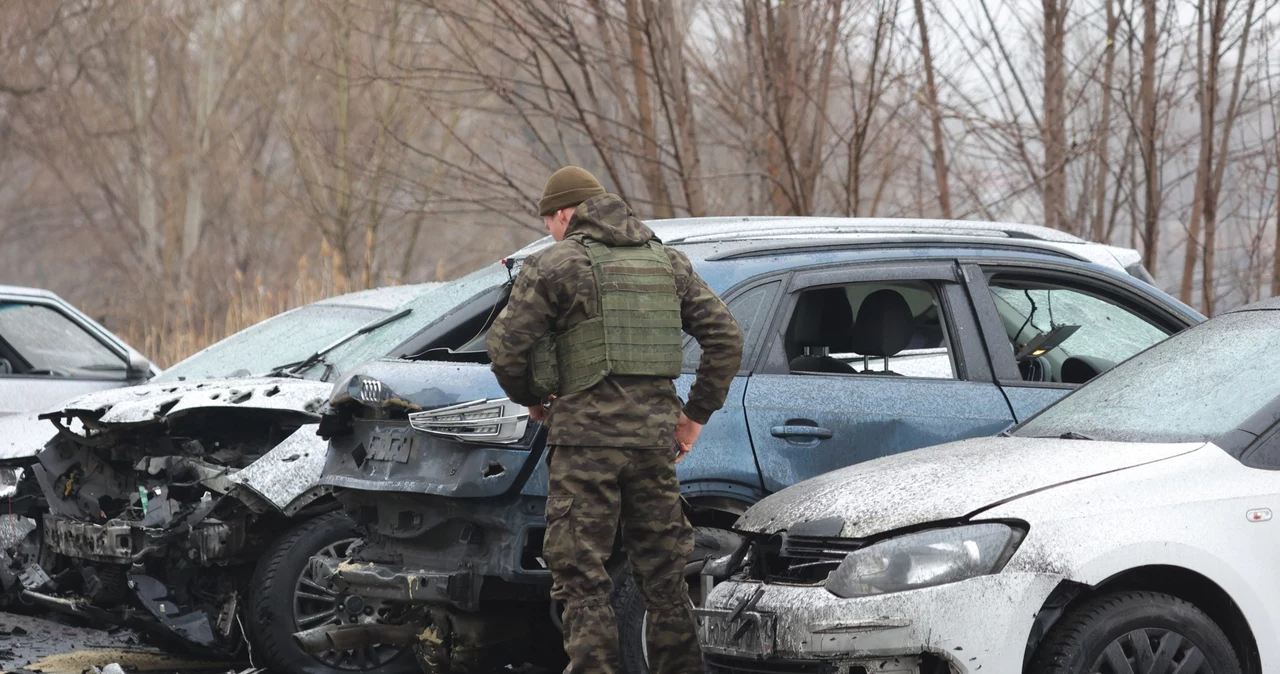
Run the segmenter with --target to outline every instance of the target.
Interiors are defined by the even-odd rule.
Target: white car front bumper
[[[1028,637],[1035,617],[1061,579],[1055,575],[1024,573],[1003,573],[919,590],[853,599],[839,598],[818,586],[770,585],[747,581],[729,581],[714,587],[699,615],[700,638],[712,672],[746,671],[745,661],[754,660],[752,671],[792,672],[805,663],[804,671],[858,674],[874,672],[916,674],[922,656],[942,658],[956,673],[1013,674],[1022,670]]]

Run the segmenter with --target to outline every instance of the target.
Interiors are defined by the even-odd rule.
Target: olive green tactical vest
[[[673,378],[680,375],[682,362],[682,321],[673,268],[662,245],[654,242],[632,247],[610,247],[581,236],[570,236],[585,246],[597,286],[598,309],[595,316],[559,334],[550,334],[535,343],[530,361],[533,394],[544,397],[549,394],[566,395],[588,389],[610,375],[637,375]]]

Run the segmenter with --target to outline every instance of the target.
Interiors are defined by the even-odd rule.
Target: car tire
[[[1070,611],[1051,631],[1039,647],[1028,671],[1034,674],[1074,674],[1128,672],[1135,674],[1170,674],[1175,671],[1187,674],[1238,674],[1242,671],[1236,654],[1225,634],[1205,613],[1190,603],[1172,596],[1154,592],[1128,591],[1099,596]],[[1202,663],[1198,668],[1188,666],[1188,659],[1199,659]]]
[[[325,551],[340,557],[348,544],[358,538],[353,522],[341,512],[330,512],[305,521],[290,529],[269,546],[255,568],[251,581],[247,614],[250,618],[248,628],[255,649],[252,655],[255,661],[270,671],[285,674],[347,674],[351,672],[369,672],[379,674],[408,674],[419,671],[410,648],[405,647],[377,666],[366,667],[354,660],[343,663],[326,663],[318,657],[303,652],[291,636],[299,630],[295,592],[300,588],[312,557]],[[321,597],[320,591],[306,588]],[[326,623],[322,622],[306,627],[314,627]]]
[[[615,575],[612,601],[619,628],[619,654],[621,670],[627,674],[650,674],[647,662],[644,625],[647,612],[638,586],[628,567],[624,564]],[[694,527],[695,547],[688,560],[689,565],[704,561],[708,557],[718,557],[732,552],[741,540],[739,535],[725,530],[707,527]],[[700,604],[700,566],[687,579],[690,583],[690,596],[696,606]]]

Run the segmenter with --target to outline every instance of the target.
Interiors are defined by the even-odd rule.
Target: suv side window
[[[728,301],[726,305],[741,328],[744,338],[744,349],[742,361],[742,369],[749,369],[754,353],[758,335],[765,327],[772,313],[773,299],[782,282],[776,280],[758,285],[738,294]],[[696,340],[691,337],[687,337],[684,344],[682,369],[686,372],[695,372],[700,360],[702,351]]]
[[[1005,329],[1023,381],[1071,384],[1081,384],[1141,351],[1167,338],[1169,333],[1122,304],[1080,288],[1072,288],[1041,280],[997,275],[988,281],[997,312]]]
[[[935,285],[922,281],[858,283],[805,290],[799,294],[783,341],[790,372],[794,374],[851,374],[943,379],[956,379],[955,368],[943,314]]]
[[[18,302],[0,302],[0,375],[32,375],[73,376],[97,378],[124,379],[126,375],[126,363],[121,356],[110,349],[61,312],[48,306]]]

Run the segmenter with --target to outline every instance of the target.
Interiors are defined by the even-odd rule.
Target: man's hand
[[[677,455],[675,460],[676,464],[683,460],[692,449],[702,431],[703,425],[692,420],[682,413],[678,421],[675,432],[675,439]]]
[[[535,406],[531,406],[527,408],[529,412],[529,420],[537,422],[545,422],[549,415],[549,406],[556,397],[555,395],[548,395],[543,404]]]

